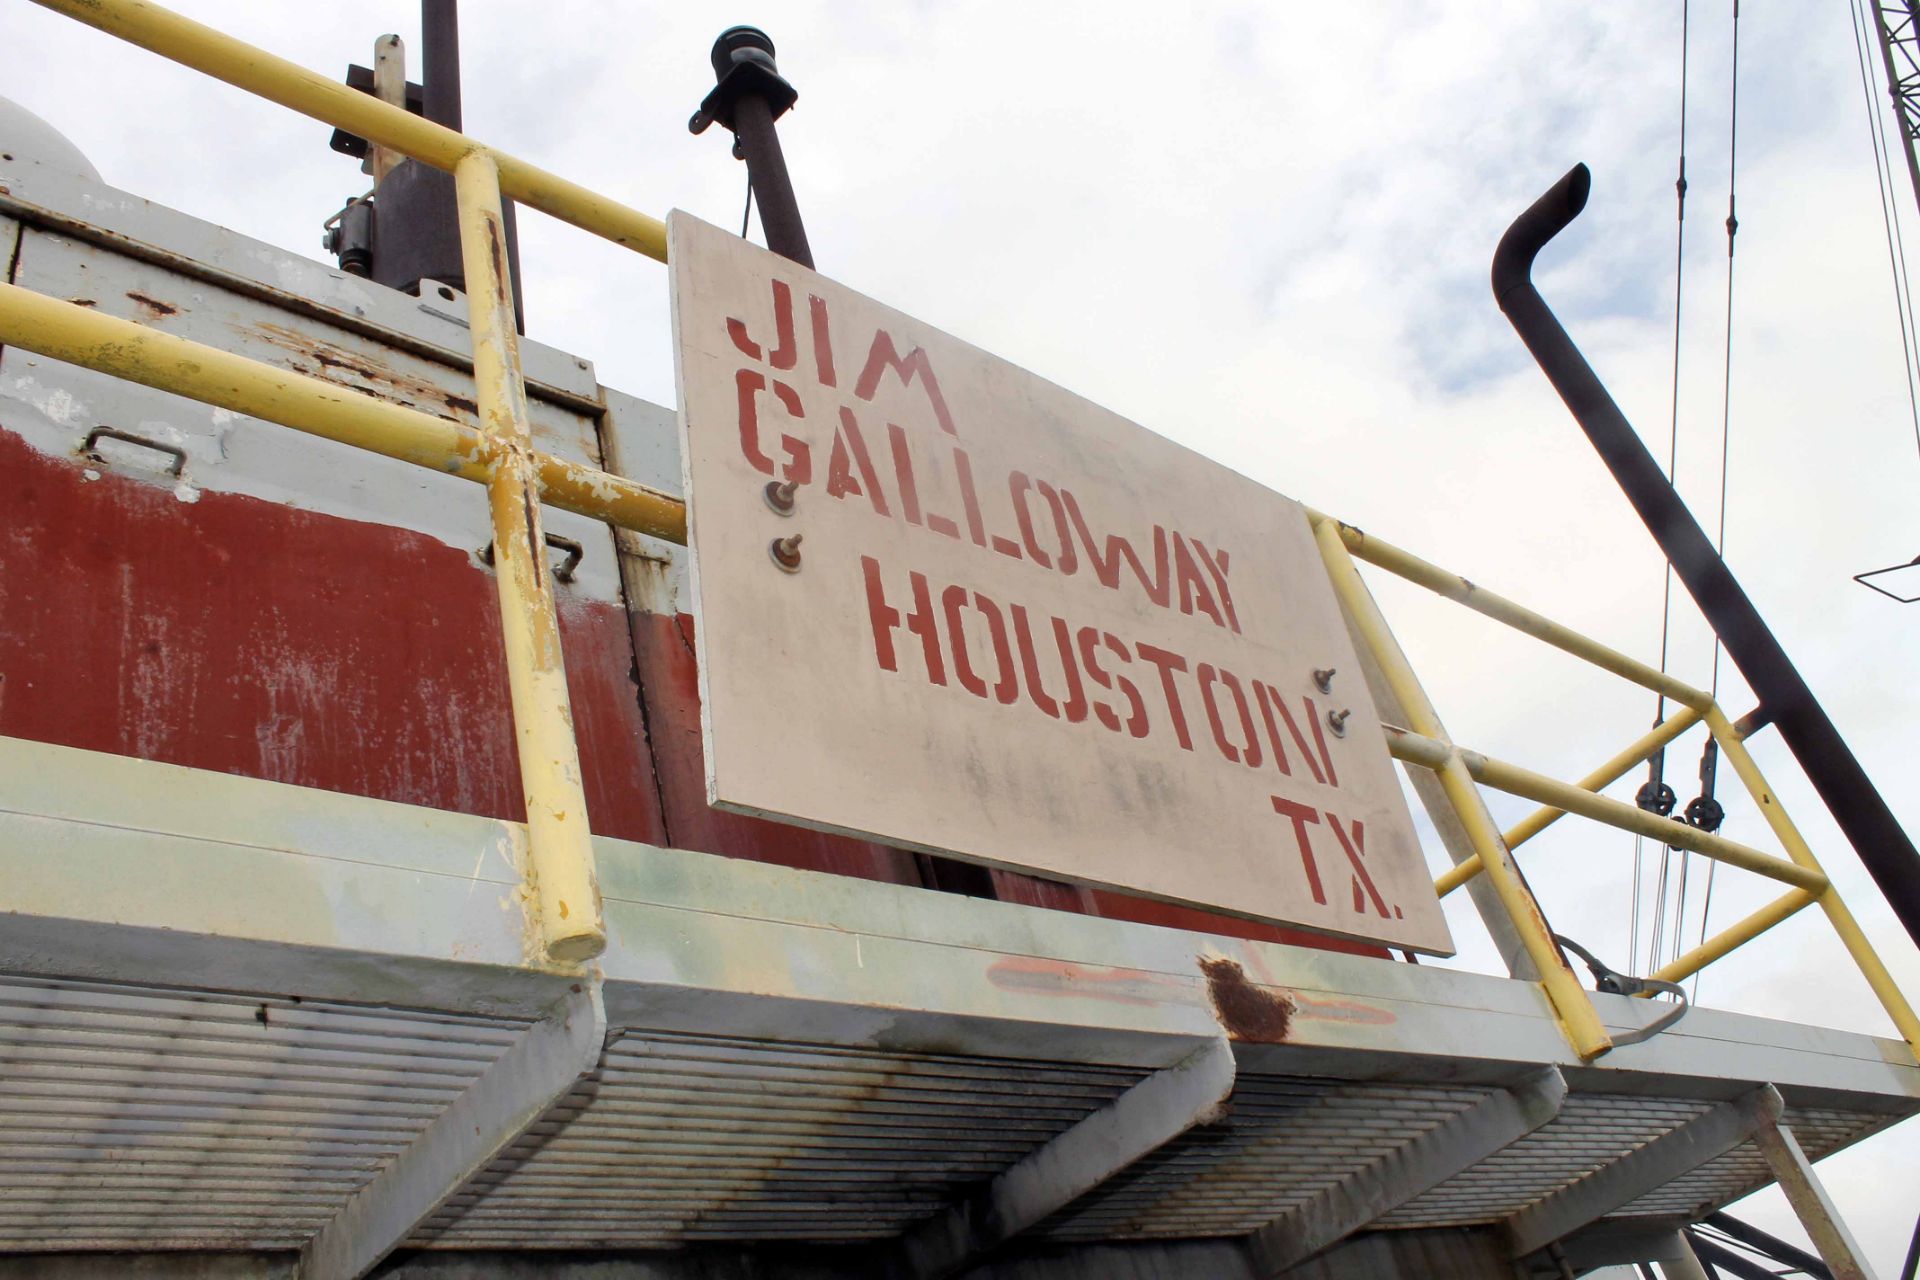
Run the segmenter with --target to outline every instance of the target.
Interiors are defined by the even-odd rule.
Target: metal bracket
[[[1276,1277],[1553,1121],[1558,1116],[1568,1088],[1561,1071],[1550,1067],[1515,1086],[1492,1094],[1406,1145],[1373,1162],[1253,1233],[1246,1241],[1256,1276]]]
[[[994,1178],[982,1191],[919,1224],[892,1243],[884,1273],[896,1280],[938,1280],[958,1274],[976,1259],[1105,1182],[1171,1140],[1218,1115],[1234,1086],[1236,1066],[1230,1042],[1224,1036],[1207,1044],[1179,1063],[1147,1076],[1102,1109],[1082,1119]]]
[[[1861,1251],[1814,1172],[1812,1165],[1792,1132],[1776,1115],[1771,1122],[1760,1126],[1752,1136],[1819,1254],[1838,1280],[1874,1280]]]
[[[1738,1098],[1718,1105],[1656,1139],[1533,1204],[1505,1221],[1511,1253],[1516,1258],[1532,1254],[1631,1202],[1724,1155],[1777,1123],[1785,1108],[1779,1092],[1768,1084]]]
[[[578,984],[543,1019],[533,1024],[371,1181],[359,1189],[303,1248],[297,1273],[299,1280],[354,1280],[370,1271],[464,1184],[483,1169],[599,1064],[606,1040],[606,1018],[599,980]]]
[[[584,546],[580,541],[547,531],[544,535],[544,542],[548,547],[562,551],[566,554],[560,564],[553,569],[554,578],[561,583],[570,584],[574,581],[577,569],[584,556]],[[477,553],[482,563],[490,567],[496,562],[494,542],[490,541]]]
[[[167,473],[176,478],[181,477],[187,460],[186,451],[182,447],[109,426],[96,426],[88,432],[81,447],[82,454],[94,461],[105,465],[107,461],[97,447],[97,442],[103,438],[117,440],[168,455],[172,459]]]

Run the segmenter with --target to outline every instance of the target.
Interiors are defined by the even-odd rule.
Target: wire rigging
[[[1675,481],[1677,470],[1678,410],[1681,346],[1681,306],[1683,294],[1686,193],[1686,150],[1689,65],[1690,0],[1683,0],[1682,11],[1679,144],[1676,190],[1676,233],[1670,434],[1667,474],[1670,485]],[[1629,964],[1638,953],[1642,888],[1644,837],[1636,834],[1632,885]],[[1668,663],[1673,574],[1673,566],[1665,563],[1660,645],[1660,671],[1665,674]],[[1657,781],[1663,767],[1664,749],[1656,755],[1650,778]],[[1654,726],[1664,719],[1666,698],[1658,693]],[[1664,898],[1664,856],[1662,890]]]
[[[1735,289],[1735,246],[1739,225],[1736,212],[1739,57],[1739,0],[1733,0],[1729,127],[1729,180],[1727,230],[1727,270],[1722,401],[1722,425],[1716,554],[1723,557],[1726,543],[1731,413],[1731,378]],[[1707,880],[1703,895],[1700,941],[1705,943],[1717,862],[1708,859]],[[1702,798],[1711,806],[1712,774],[1715,745],[1710,738],[1705,746],[1701,770]],[[1677,956],[1683,941],[1681,930],[1684,926],[1688,856],[1681,858],[1680,907],[1676,921],[1674,948]],[[1717,630],[1714,637],[1710,693],[1717,703],[1723,648]],[[1695,973],[1693,991],[1697,999],[1700,975]]]
[[[1873,44],[1879,39],[1878,16],[1863,11],[1861,6],[1869,0],[1848,0],[1854,31],[1856,57],[1868,123],[1869,140],[1873,150],[1885,239],[1901,335],[1911,418],[1915,433],[1916,447],[1920,451],[1920,326],[1915,323],[1910,280],[1906,264],[1889,140],[1872,92],[1870,70]]]

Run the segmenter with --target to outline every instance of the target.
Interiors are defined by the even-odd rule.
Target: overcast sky
[[[1417,5],[786,3],[761,7],[470,3],[463,47],[468,132],[652,213],[679,207],[738,228],[746,180],[721,131],[690,137],[684,121],[712,82],[707,47],[725,25],[752,20],[768,28],[801,99],[781,130],[819,268],[829,274],[1257,478],[1651,661],[1658,654],[1661,564],[1652,542],[1493,304],[1485,279],[1491,251],[1509,219],[1577,160],[1594,169],[1590,210],[1542,257],[1542,287],[1658,456],[1665,457],[1670,401],[1681,0]],[[1920,472],[1847,7],[1748,3],[1741,30],[1738,284],[1734,312],[1727,558],[1911,832],[1920,830],[1913,729],[1920,704],[1920,610],[1873,595],[1849,576],[1920,554]],[[18,2],[0,37],[0,85],[79,143],[111,184],[314,257],[324,217],[365,186],[354,162],[326,150],[327,129]],[[1577,777],[1648,727],[1652,699],[1400,584],[1375,578],[1376,590],[1458,741],[1566,778]],[[1678,486],[1711,531],[1717,512],[1727,252],[1730,2],[1693,4]],[[664,270],[535,214],[521,219],[530,335],[594,360],[603,383],[672,403]],[[1884,1034],[1892,1029],[1815,911],[1706,974],[1703,1003]],[[1553,924],[1623,967],[1628,963],[1632,838],[1563,822],[1522,856]],[[416,10],[403,0],[305,5],[177,0],[178,9],[332,75],[392,30],[418,49]],[[1897,1274],[1920,1187],[1920,1141],[1909,1124],[1821,1167],[1882,1274]],[[1775,736],[1754,749],[1897,976],[1920,991],[1920,960]],[[1711,679],[1709,633],[1678,595],[1672,667],[1696,685]],[[1773,884],[1732,872],[1715,881],[1713,921],[1725,924],[1775,894]],[[1463,893],[1448,901],[1462,965],[1497,966]],[[1729,771],[1720,789],[1733,839],[1774,847]],[[1672,749],[1668,774],[1684,802],[1694,793],[1698,735]],[[1782,1235],[1799,1233],[1770,1193],[1746,1208]],[[1721,697],[1736,715],[1753,701],[1728,668]],[[1697,937],[1703,868],[1696,868],[1686,938]],[[1902,171],[1898,196],[1920,254],[1920,229]]]

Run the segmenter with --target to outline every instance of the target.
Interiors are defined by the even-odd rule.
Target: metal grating
[[[668,1246],[700,1239],[858,1241],[893,1236],[1111,1101],[1146,1073],[1135,1070],[1035,1061],[920,1054],[634,1031],[613,1040],[600,1069],[422,1227],[413,1244],[459,1247],[575,1248]]]
[[[1042,1226],[1039,1233],[1057,1241],[1244,1235],[1484,1099],[1487,1089],[1368,1083],[1271,1075],[1241,1077],[1232,1096],[1226,1121],[1191,1131]]]
[[[1759,1148],[1750,1142],[1620,1209],[1617,1216],[1672,1215],[1698,1216],[1703,1205],[1719,1208],[1775,1180]],[[1783,1118],[1810,1159],[1816,1161],[1884,1126],[1887,1118],[1831,1109],[1789,1108]]]
[[[397,1011],[275,997],[260,998],[122,985],[0,976],[0,1182],[0,1251],[99,1249],[295,1249],[502,1052],[527,1023]]]
[[[1587,1094],[1567,1097],[1556,1120],[1380,1220],[1379,1226],[1397,1228],[1472,1224],[1502,1220],[1705,1112],[1711,1104],[1705,1101]]]

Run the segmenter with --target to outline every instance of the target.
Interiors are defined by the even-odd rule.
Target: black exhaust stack
[[[1492,285],[1498,303],[1615,478],[1760,701],[1761,717],[1771,720],[1913,940],[1920,945],[1920,856],[1838,731],[1680,497],[1531,281],[1530,272],[1537,253],[1584,209],[1591,186],[1588,167],[1578,164],[1513,222],[1498,245],[1492,264]]]

